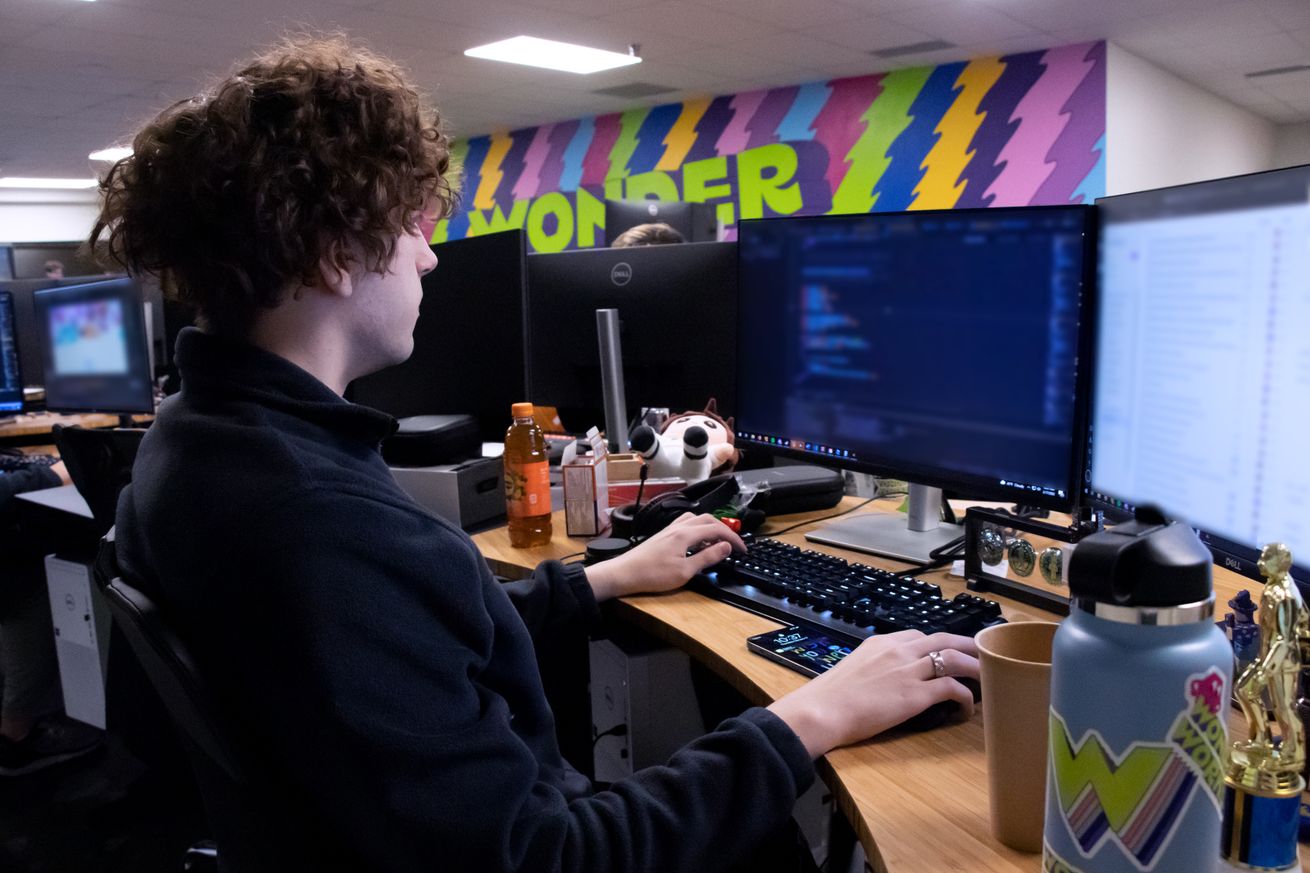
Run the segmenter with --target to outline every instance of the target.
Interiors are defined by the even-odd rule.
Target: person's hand
[[[61,460],[49,466],[50,470],[58,475],[63,485],[68,485],[72,484],[71,479],[64,462]]]
[[[626,553],[587,568],[586,574],[598,601],[634,594],[663,592],[682,586],[695,574],[726,559],[734,549],[745,552],[745,545],[738,535],[712,515],[686,513],[661,531]]]
[[[972,716],[974,703],[971,691],[954,677],[979,678],[976,646],[971,638],[945,633],[926,635],[914,630],[876,636],[866,640],[836,666],[767,707],[790,726],[814,759],[836,747],[871,737],[908,719],[932,705],[949,699],[957,702],[964,717]],[[940,652],[945,668],[945,677],[936,678],[930,652]]]

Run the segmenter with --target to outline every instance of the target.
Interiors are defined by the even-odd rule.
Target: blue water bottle
[[[1220,823],[1228,742],[1226,720],[1232,676],[1232,648],[1215,623],[1211,556],[1192,530],[1151,509],[1139,509],[1133,521],[1087,537],[1073,550],[1069,571],[1071,613],[1055,635],[1052,658],[1051,701],[1043,864],[1046,873],[1209,873],[1215,869],[1220,851]]]

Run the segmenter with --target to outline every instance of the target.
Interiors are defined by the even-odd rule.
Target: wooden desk
[[[987,871],[991,873],[1032,873],[1040,867],[1040,855],[1017,852],[1000,844],[991,835],[981,712],[970,721],[916,734],[896,733],[828,753],[816,767],[854,828],[872,867],[879,873],[938,873],[950,870]],[[669,594],[626,598],[612,605],[615,615],[680,648],[715,671],[753,702],[764,706],[807,681],[797,673],[747,651],[745,638],[782,625],[686,590]],[[554,519],[555,538],[549,546],[528,550],[512,549],[503,527],[473,537],[495,571],[510,578],[522,577],[540,561],[583,552],[585,540],[564,537],[563,513],[557,512]],[[895,570],[907,568],[901,563],[804,541],[806,526],[777,537],[784,541]],[[1216,566],[1215,589],[1221,605],[1241,588],[1259,585]],[[1005,616],[1011,620],[1060,620],[1052,614],[989,593],[1002,604]],[[940,585],[946,598],[967,589],[963,579],[942,570],[921,577]],[[808,517],[801,515],[771,520],[761,533],[784,528]],[[893,511],[898,501],[878,501],[865,511]],[[818,520],[839,510],[835,509],[807,515]],[[846,498],[839,509],[856,505],[857,498]]]
[[[55,424],[70,426],[78,425],[88,428],[97,428],[116,427],[119,422],[119,416],[104,414],[63,415],[51,413],[40,413],[32,415],[19,415],[7,421],[0,421],[0,441],[8,439],[45,435],[51,433]]]

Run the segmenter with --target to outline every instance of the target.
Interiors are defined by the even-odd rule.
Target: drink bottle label
[[[520,464],[509,462],[505,463],[504,480],[507,514],[511,518],[518,518],[548,514],[551,510],[548,461],[543,461]]]
[[[1063,716],[1052,706],[1050,717],[1050,778],[1061,821],[1083,859],[1093,859],[1105,852],[1121,852],[1136,870],[1151,871],[1166,854],[1192,804],[1211,804],[1217,826],[1224,787],[1227,735],[1223,703],[1228,698],[1225,676],[1217,666],[1203,673],[1189,675],[1181,691],[1185,702],[1165,736],[1131,743],[1124,749],[1110,748],[1096,728],[1073,737]],[[1082,869],[1078,858],[1061,858],[1051,846],[1048,838],[1044,853],[1044,869],[1050,873],[1077,873]]]

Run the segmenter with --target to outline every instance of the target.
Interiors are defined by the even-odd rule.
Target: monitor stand
[[[838,519],[804,535],[810,541],[879,555],[920,565],[932,563],[930,553],[964,535],[963,525],[940,522],[941,489],[910,483],[908,513],[874,512]]]

